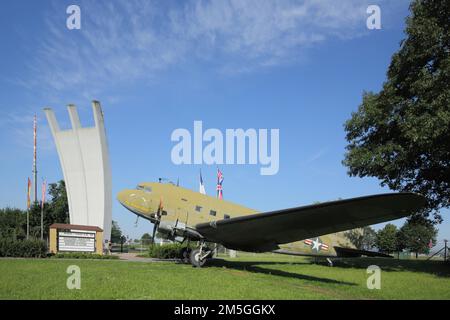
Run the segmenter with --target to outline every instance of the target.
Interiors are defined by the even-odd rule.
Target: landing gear
[[[190,263],[190,256],[192,249],[188,247],[186,247],[182,249],[181,254],[181,259],[183,263],[188,264]]]
[[[212,252],[209,248],[205,247],[204,247],[202,243],[199,248],[193,249],[190,253],[190,263],[191,263],[193,267],[202,267],[206,263],[207,259],[211,257],[212,256]]]
[[[200,249],[195,249],[191,251],[190,256],[190,260],[191,264],[195,267],[202,267],[206,262],[206,258],[202,258],[201,254]]]
[[[326,260],[328,264],[329,267],[333,267],[333,262],[330,258],[326,258]]]

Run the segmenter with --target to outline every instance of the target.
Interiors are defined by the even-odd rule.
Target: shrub
[[[63,253],[58,253],[52,256],[51,258],[60,259],[116,259],[120,258],[118,256],[108,255],[103,255],[91,253],[77,252],[67,252]]]
[[[43,258],[47,256],[47,246],[45,242],[40,240],[27,240],[15,241],[8,239],[0,239],[0,257],[20,257],[39,258]]]
[[[182,257],[182,249],[187,247],[187,245],[183,244],[176,243],[172,244],[167,244],[150,246],[148,254],[150,257],[160,259],[177,259]]]

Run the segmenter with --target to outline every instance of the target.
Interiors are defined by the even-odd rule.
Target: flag
[[[433,247],[433,243],[431,238],[430,240],[428,246],[430,249]]]
[[[46,195],[46,181],[44,180],[42,184],[42,197],[41,208],[43,209],[44,207]]]
[[[202,194],[206,194],[205,188],[202,177],[201,170],[200,171],[200,177],[199,192]]]
[[[217,196],[219,199],[223,199],[223,192],[222,188],[223,178],[224,180],[223,175],[219,168],[217,170]]]
[[[30,209],[31,203],[31,198],[30,200],[31,192],[31,181],[29,177],[28,179],[27,196],[27,209]]]

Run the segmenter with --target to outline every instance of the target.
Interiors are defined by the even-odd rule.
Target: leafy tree
[[[369,226],[367,226],[361,229],[355,229],[345,232],[344,234],[349,240],[357,249],[364,250],[368,250],[372,249],[375,245],[376,239],[376,232]]]
[[[122,233],[122,232],[117,222],[117,221],[112,220],[111,236],[111,242],[116,243],[121,243]]]
[[[436,243],[437,230],[434,226],[433,223],[421,216],[416,215],[408,219],[399,231],[397,240],[399,244],[399,249],[407,249],[415,253],[417,258],[419,253],[429,254],[429,244],[431,240],[434,246]]]
[[[49,184],[49,189],[48,193],[49,193],[51,199],[48,205],[48,214],[47,219],[53,223],[69,223],[69,209],[65,183],[63,180],[56,183]]]
[[[377,232],[376,239],[376,247],[382,252],[388,253],[388,254],[393,252],[397,250],[397,233],[398,231],[396,226],[392,224],[388,224],[382,229],[381,229]]]
[[[151,236],[149,233],[144,233],[141,238],[142,244],[147,245],[151,244],[152,241]]]
[[[399,51],[393,55],[382,90],[378,93],[364,92],[361,106],[357,110],[345,124],[346,136],[349,143],[343,163],[349,167],[349,175],[363,177],[368,176],[380,178],[382,185],[388,185],[392,190],[417,192],[426,196],[428,200],[428,207],[421,213],[426,217],[433,213],[435,222],[440,223],[442,219],[438,212],[439,208],[450,206],[450,31],[450,1],[416,0],[410,4],[411,15],[406,19],[406,38],[402,41]]]
[[[67,196],[64,181],[60,181],[49,185],[49,200],[44,204],[43,223],[43,232],[44,238],[48,238],[49,226],[54,223],[69,223],[69,212]],[[26,238],[26,221],[27,211],[25,210],[7,208],[5,209],[0,209],[0,238],[16,240],[22,240]],[[30,237],[38,239],[40,238],[41,212],[41,203],[33,203],[30,208],[29,215]]]
[[[0,239],[17,240],[22,240],[26,238],[26,213],[22,210],[14,208],[6,208],[4,209],[0,209]]]
[[[44,239],[48,237],[49,228],[52,223],[69,223],[69,209],[67,195],[65,186],[65,182],[62,180],[57,183],[49,184],[48,194],[49,192],[49,201],[44,204],[43,220],[43,231]],[[30,212],[30,236],[34,238],[40,238],[41,210],[41,203],[35,203],[31,205]]]

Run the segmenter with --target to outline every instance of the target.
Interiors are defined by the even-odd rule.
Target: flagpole
[[[42,204],[41,209],[41,240],[43,240],[43,210],[44,204]]]
[[[46,181],[44,180],[42,185],[42,189],[41,210],[41,240],[43,240],[43,221],[44,207],[45,203],[46,185]]]
[[[37,118],[35,113],[34,120],[33,130],[34,134],[34,139],[33,166],[33,170],[34,188],[34,202],[36,203],[38,198],[37,191]]]
[[[30,197],[31,183],[30,178],[28,178],[27,191],[27,212],[26,210],[27,218],[26,238],[28,241],[29,237],[29,214],[31,206],[30,205]]]
[[[29,214],[30,208],[28,208],[27,211],[27,233],[26,238],[28,241],[29,237]]]

